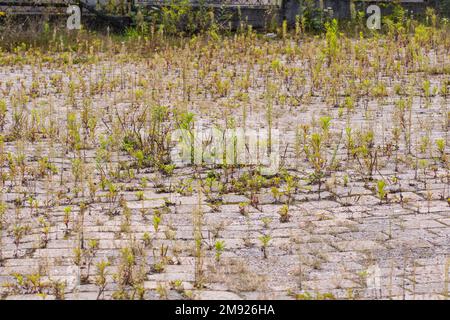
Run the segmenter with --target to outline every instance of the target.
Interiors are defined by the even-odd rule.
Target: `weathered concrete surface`
[[[318,44],[290,43],[297,51],[286,53],[286,42],[256,40],[246,51],[237,46],[232,49],[245,57],[235,61],[223,47],[206,47],[213,60],[206,63],[205,56],[188,60],[188,48],[167,52],[167,57],[155,54],[141,60],[118,54],[87,64],[65,65],[53,60],[52,64],[1,66],[0,71],[1,96],[8,101],[8,114],[4,133],[8,135],[14,130],[11,100],[22,95],[29,98],[21,107],[27,115],[40,111],[43,128],[50,130],[50,120],[54,121],[55,137],[51,139],[44,131],[35,131],[35,139],[12,140],[5,142],[5,150],[14,158],[23,153],[27,170],[20,172],[20,161],[4,162],[2,170],[15,179],[6,178],[1,192],[6,205],[1,234],[1,254],[0,277],[2,297],[10,299],[71,299],[124,298],[215,299],[304,298],[332,294],[335,298],[400,299],[443,299],[447,297],[450,245],[449,175],[448,164],[440,160],[434,142],[438,138],[447,139],[444,153],[448,156],[448,125],[442,120],[448,112],[449,98],[434,94],[426,107],[419,80],[412,95],[412,153],[408,153],[402,137],[396,150],[392,150],[392,129],[398,125],[396,103],[402,96],[394,93],[393,86],[410,81],[406,72],[382,78],[390,95],[383,97],[360,97],[351,113],[340,115],[340,107],[327,100],[325,82],[308,96],[312,84],[308,61],[319,55],[304,56],[303,50],[313,50]],[[238,204],[251,201],[250,191],[225,192],[216,206],[207,200],[207,196],[219,196],[217,190],[208,194],[194,181],[190,193],[182,187],[194,173],[194,167],[178,168],[169,177],[152,167],[129,171],[122,165],[135,160],[120,148],[109,146],[109,160],[102,151],[100,135],[113,136],[112,124],[118,125],[117,115],[131,114],[137,90],[145,90],[149,104],[184,105],[181,67],[186,60],[192,64],[187,76],[191,80],[189,109],[208,121],[222,123],[230,102],[248,106],[247,126],[255,127],[265,119],[265,76],[278,84],[279,95],[289,97],[289,102],[280,98],[273,104],[274,124],[283,134],[281,149],[287,171],[299,182],[289,207],[290,222],[281,223],[279,213],[286,198],[275,199],[270,187],[263,187],[256,193],[260,202],[243,213]],[[312,169],[304,154],[295,148],[298,125],[309,125],[319,131],[318,117],[332,116],[326,151],[331,159],[333,150],[337,150],[338,165],[327,172],[319,195],[318,185],[310,180]],[[75,183],[74,151],[65,147],[68,109],[79,117],[87,97],[92,99],[92,116],[98,118],[96,135],[79,154],[85,165],[83,183]],[[374,143],[379,152],[377,169],[370,180],[363,164],[348,154],[340,135],[348,125],[357,130],[374,130]],[[226,95],[216,95],[212,89],[214,72],[224,77],[228,73],[234,82]],[[280,72],[262,71],[276,59],[297,76],[298,86]],[[43,155],[58,169],[56,173],[36,174]],[[108,261],[105,289],[100,290],[97,262]],[[207,65],[221,65],[202,80],[197,83],[198,68]],[[241,95],[244,70],[249,70],[251,80],[247,100]],[[381,179],[387,182],[387,197],[380,200],[375,183]],[[117,194],[99,182],[104,172],[117,187]],[[446,74],[426,74],[433,86],[440,86]],[[68,102],[70,78],[76,85],[75,106]],[[136,281],[124,291],[118,278],[124,274]],[[259,65],[242,52],[260,52],[269,52],[258,57],[264,61]],[[225,247],[218,261],[214,247],[217,240],[224,241]],[[342,89],[350,82],[342,72],[338,79]],[[232,109],[237,122],[242,121],[242,109]],[[264,258],[261,238],[270,235]],[[248,172],[248,168],[240,168],[231,173],[236,177]],[[16,236],[22,226],[31,227],[20,237]],[[420,151],[422,136],[430,139]],[[428,162],[417,168],[416,163],[420,158]],[[221,181],[225,183],[225,174],[217,168]],[[430,65],[449,62],[430,59]],[[209,167],[196,172],[205,177]],[[279,189],[285,192],[286,184],[282,181]],[[28,276],[29,282],[24,286],[21,279]],[[82,248],[81,262],[76,250]],[[32,121],[26,129],[33,133]],[[58,292],[58,283],[65,284]],[[162,220],[155,224],[155,216]]]

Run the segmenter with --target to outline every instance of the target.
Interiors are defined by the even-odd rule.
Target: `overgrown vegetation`
[[[291,31],[285,22],[266,35],[243,23],[232,33],[226,23],[227,16],[218,17],[204,5],[195,11],[183,0],[157,11],[137,13],[134,27],[121,34],[92,32],[85,30],[67,32],[47,24],[40,33],[25,39],[3,39],[0,58],[0,273],[18,261],[45,262],[46,254],[64,245],[63,258],[49,256],[49,264],[27,274],[15,273],[1,293],[5,295],[50,295],[57,298],[84,293],[73,288],[89,288],[97,299],[194,298],[217,283],[234,292],[268,291],[273,284],[294,286],[288,296],[298,299],[356,298],[373,295],[366,286],[366,272],[354,271],[355,266],[373,263],[378,254],[398,262],[398,243],[410,250],[404,234],[422,246],[421,250],[440,245],[447,228],[449,189],[449,99],[450,43],[448,21],[429,9],[424,20],[415,20],[398,7],[385,19],[382,31],[354,30],[360,26],[356,16],[353,28],[308,6]],[[246,140],[239,155],[237,138],[224,135],[233,152],[214,145],[210,134],[201,139],[195,129],[201,126],[221,130],[241,128],[244,132],[268,128],[280,130],[280,146],[272,133],[257,142],[258,151]],[[265,152],[280,155],[280,165],[277,172],[265,175],[262,163],[234,161],[241,156],[263,157]],[[314,275],[330,274],[330,267],[342,266],[344,277],[332,278],[333,292],[316,292]],[[175,162],[173,153],[176,142],[187,142],[181,151],[189,163]],[[121,15],[129,9],[111,1],[106,9]],[[418,223],[431,217],[420,231],[432,240],[414,238]],[[55,265],[67,268],[62,279],[50,279]],[[175,271],[182,281],[164,276]],[[358,257],[348,266],[341,258]],[[400,295],[382,290],[386,298]],[[208,157],[223,160],[208,164]],[[404,280],[413,277],[404,270]],[[183,134],[171,138],[180,128]]]

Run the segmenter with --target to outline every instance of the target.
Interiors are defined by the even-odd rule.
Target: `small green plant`
[[[446,144],[444,139],[442,138],[438,138],[440,139],[436,139],[435,143],[440,156],[440,159],[444,162],[445,162],[446,156],[445,150]]]
[[[420,159],[418,162],[418,169],[420,169],[422,170],[424,186],[425,190],[427,187],[427,171],[429,164],[427,160],[428,159]]]
[[[110,205],[109,212],[111,214],[113,214],[116,201],[117,201],[119,193],[119,190],[116,184],[110,182],[109,181],[107,185],[108,189],[108,192],[106,196]]]
[[[272,223],[272,218],[268,217],[265,217],[261,218],[261,220],[265,229],[268,229],[270,226],[271,221]]]
[[[20,242],[26,234],[27,235],[31,230],[31,229],[29,225],[19,225],[17,224],[13,226],[12,230],[12,234],[14,238],[14,243],[16,247],[16,249],[14,255],[16,258],[18,255],[18,253]]]
[[[50,223],[43,217],[39,217],[38,220],[39,226],[41,227],[40,246],[41,248],[45,248],[47,245],[49,241]]]
[[[150,247],[152,243],[152,239],[150,234],[149,232],[145,232],[143,235],[143,240],[145,247]]]
[[[162,172],[166,175],[168,176],[172,176],[174,172],[175,168],[175,165],[171,164],[167,164],[169,165],[162,165],[161,168]]]
[[[327,46],[325,51],[328,58],[328,65],[335,61],[338,55],[339,51],[339,41],[338,22],[335,18],[331,22],[327,22],[325,23],[326,35],[326,42]]]
[[[160,299],[167,299],[168,295],[168,294],[166,286],[160,283],[159,283],[156,288],[156,293],[159,295]]]
[[[272,237],[271,236],[266,234],[259,237],[259,239],[261,243],[261,251],[262,249],[264,259],[268,259],[267,250],[269,243],[272,239]]]
[[[132,212],[130,208],[128,206],[125,200],[124,201],[122,197],[122,200],[120,201],[122,209],[122,221],[120,227],[120,231],[124,233],[129,233],[131,229],[131,220]]]
[[[99,240],[95,239],[89,239],[87,242],[87,249],[83,251],[84,257],[85,258],[86,272],[83,276],[82,274],[82,279],[81,279],[84,283],[88,281],[90,274],[90,269],[92,265],[93,260],[95,257],[97,253],[97,251],[99,247]]]
[[[55,297],[56,300],[64,300],[65,298],[65,290],[67,285],[66,281],[54,280],[55,281],[50,281],[49,285],[51,288],[51,292]]]
[[[4,201],[0,201],[0,230],[2,230],[4,225],[4,218],[5,212],[6,214],[7,207],[6,203]]]
[[[248,215],[249,207],[248,209],[249,205],[247,202],[243,202],[239,203],[239,211],[241,215],[246,216]]]
[[[281,223],[289,222],[290,216],[289,212],[289,208],[288,205],[284,205],[279,209],[278,214],[280,215],[280,219],[279,217]]]
[[[225,243],[222,239],[222,241],[217,240],[215,243],[215,257],[216,261],[220,261],[221,256],[223,252],[225,249]]]
[[[347,186],[349,182],[349,177],[346,173],[343,178],[343,186],[346,187],[347,187]]]
[[[137,191],[136,194],[136,196],[139,201],[143,201],[144,199],[144,191]]]
[[[278,187],[274,186],[271,189],[271,191],[272,195],[275,200],[275,203],[278,203],[280,200],[281,195],[282,197],[282,192],[280,191]]]
[[[332,118],[328,116],[325,116],[320,118],[320,125],[325,137],[328,137],[328,135],[331,123]]]
[[[321,194],[321,190],[322,180],[325,175],[324,170],[326,166],[326,160],[323,155],[323,136],[318,133],[313,133],[311,137],[311,151],[308,155],[308,158],[312,165],[313,165],[314,171],[312,175],[312,181],[318,183],[318,194],[320,199]]]
[[[156,234],[158,232],[160,223],[161,223],[161,218],[160,214],[155,211],[154,215],[153,216],[153,226]]]
[[[164,202],[164,206],[167,208],[168,207],[173,206],[176,204],[168,198],[166,197],[163,198]]]
[[[5,101],[4,100],[0,100],[0,131],[4,132],[4,127],[6,122],[7,106]]]
[[[50,290],[51,282],[49,281],[43,281],[43,276],[39,273],[34,273],[25,275],[16,272],[11,274],[12,277],[14,277],[15,283],[9,283],[5,284],[6,288],[12,289],[12,291],[16,293],[29,294],[36,294],[45,297]]]
[[[429,80],[425,80],[423,83],[422,88],[424,95],[427,99],[430,97],[431,93],[431,84]]]
[[[147,187],[148,183],[148,179],[146,177],[142,177],[140,181],[140,184],[141,188],[145,189]]]
[[[65,207],[64,210],[64,216],[63,220],[65,227],[65,234],[68,235],[69,233],[69,228],[70,218],[72,210],[72,208],[70,207]]]
[[[121,300],[130,299],[143,299],[146,291],[143,283],[145,279],[146,270],[143,265],[138,262],[144,257],[142,248],[135,242],[132,240],[130,245],[125,247],[120,250],[119,263],[117,267],[117,272],[113,275],[113,279],[117,286],[117,290],[113,293],[112,298]]]
[[[355,106],[355,103],[352,97],[350,96],[348,97],[346,97],[344,101],[344,105],[347,111],[347,113],[349,113],[353,111]]]
[[[367,270],[364,270],[357,272],[359,283],[362,287],[366,287],[367,285],[367,279],[368,275],[369,275]]]
[[[174,280],[169,282],[171,286],[177,293],[182,294],[184,290],[183,281],[181,280]]]
[[[105,289],[107,284],[107,275],[106,268],[110,266],[110,265],[109,261],[101,261],[96,264],[97,269],[97,273],[95,279],[95,283],[98,288],[99,292],[98,290],[97,300],[99,300],[104,292]]]
[[[153,248],[153,255],[155,258],[155,262],[152,267],[153,271],[156,272],[160,273],[164,271],[167,264],[168,264],[168,260],[167,256],[168,246],[163,244],[162,243],[159,249],[159,257],[157,254],[158,250],[157,248]]]
[[[77,247],[73,249],[73,261],[75,265],[80,267],[82,263],[83,255],[83,249]]]
[[[381,202],[386,198],[387,194],[386,188],[386,184],[384,180],[379,180],[377,183],[377,192],[378,198],[379,198]]]

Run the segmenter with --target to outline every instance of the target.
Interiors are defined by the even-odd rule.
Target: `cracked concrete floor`
[[[287,197],[274,198],[272,186],[264,185],[253,194],[246,188],[224,193],[213,187],[209,194],[200,191],[199,177],[204,178],[211,168],[180,167],[169,176],[151,167],[136,170],[125,165],[136,160],[104,137],[121,135],[117,130],[117,116],[133,113],[137,89],[150,105],[184,106],[208,123],[220,123],[229,116],[241,122],[245,112],[232,104],[246,105],[246,125],[251,128],[266,125],[265,74],[263,63],[253,63],[249,53],[268,49],[267,64],[276,59],[292,72],[303,71],[300,81],[306,89],[311,86],[307,57],[283,53],[281,41],[266,42],[258,40],[249,44],[246,53],[229,44],[223,47],[209,46],[193,60],[187,48],[172,49],[165,55],[154,54],[149,57],[128,57],[122,53],[87,63],[79,62],[68,66],[55,58],[53,63],[5,65],[0,67],[0,97],[7,102],[4,150],[3,174],[15,173],[14,179],[4,178],[1,195],[6,208],[2,219],[0,279],[2,297],[8,299],[82,299],[138,297],[149,299],[293,299],[334,297],[344,299],[444,299],[448,297],[450,233],[449,180],[448,162],[439,161],[434,141],[440,138],[447,142],[443,153],[448,154],[448,108],[449,98],[434,94],[426,106],[420,91],[420,76],[404,73],[378,78],[387,86],[388,96],[360,98],[350,116],[324,98],[328,94],[320,90],[310,96],[305,89],[297,95],[281,73],[268,73],[280,92],[273,104],[273,126],[281,131],[280,151],[284,168],[297,184],[289,199],[289,222],[279,222],[279,213]],[[301,133],[305,125],[316,129],[320,116],[331,116],[331,123],[323,157],[336,160],[323,179],[320,196],[317,183],[311,183],[312,167],[304,153]],[[374,132],[374,150],[378,148],[377,168],[369,180],[364,163],[348,154],[344,140],[346,126],[362,133],[370,129]],[[401,137],[396,150],[392,148],[398,117],[396,102],[403,97],[394,93],[394,85],[403,85],[413,78],[418,88],[411,96],[411,153],[407,152],[406,142]],[[82,137],[86,136],[88,146],[79,152],[65,148],[67,112],[73,112],[80,120],[85,101],[93,106],[89,116],[97,120],[96,134],[92,139],[79,127]],[[232,76],[231,88],[223,95],[210,94],[212,84],[195,80],[209,50],[209,64],[220,66],[206,72],[205,79]],[[19,107],[31,136],[14,138],[15,116]],[[243,175],[250,168],[235,168],[226,175],[223,169],[216,169],[221,184]],[[100,261],[107,261],[104,287],[99,297],[99,266]],[[84,179],[76,183],[74,161],[82,158]],[[439,86],[449,75],[443,74],[428,75],[432,86]],[[250,84],[244,99],[240,95],[244,73],[248,70]],[[386,181],[386,197],[380,201],[376,188],[378,180]],[[191,77],[188,102],[183,92],[182,77]],[[217,262],[215,241],[223,241],[224,247]],[[242,203],[250,203],[256,195],[259,204],[242,209]],[[113,191],[100,180],[106,177],[115,184]],[[232,60],[228,51],[241,52],[242,58]],[[270,236],[264,257],[262,235]],[[348,79],[343,73],[338,79],[345,87]],[[282,178],[278,190],[286,192],[286,183]],[[180,70],[186,60],[189,66],[184,76]],[[108,155],[99,154],[102,145],[107,145]],[[120,283],[126,275],[135,283]],[[218,199],[215,203],[208,202],[208,196]],[[36,174],[43,165],[45,175]],[[43,156],[53,167],[43,164]],[[192,190],[182,189],[191,182]],[[70,102],[72,86],[74,103]]]

